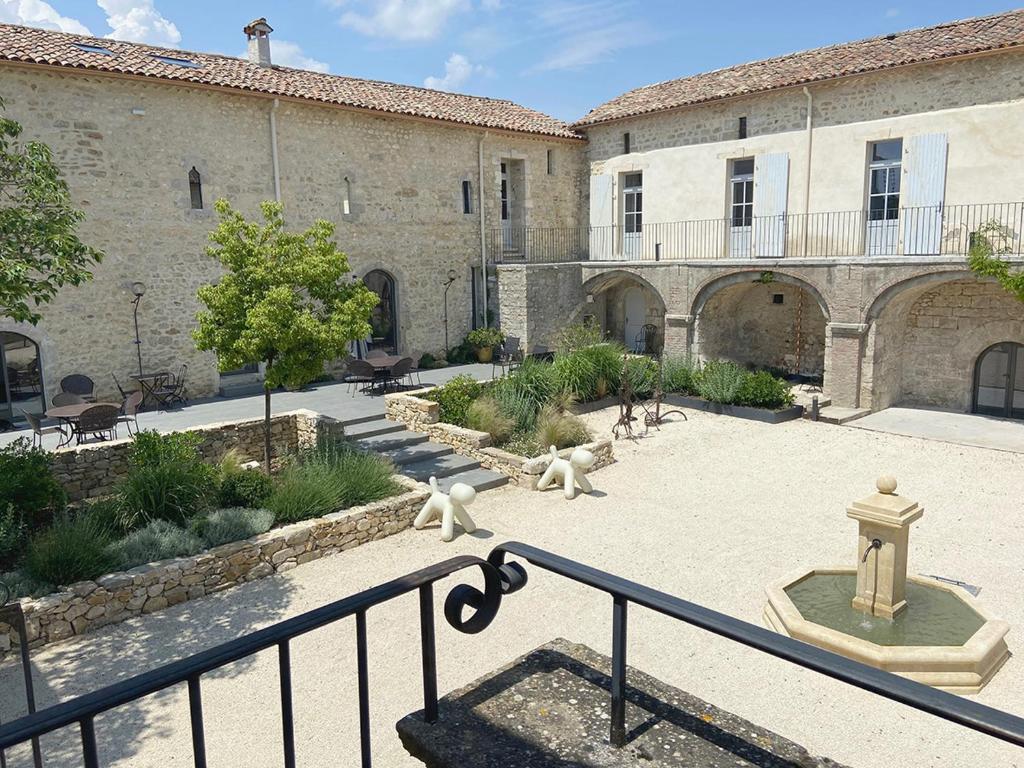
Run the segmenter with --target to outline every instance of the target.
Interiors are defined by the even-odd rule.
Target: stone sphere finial
[[[883,494],[894,494],[897,487],[897,481],[895,477],[891,475],[882,475],[877,478],[876,483],[876,487],[879,492]]]

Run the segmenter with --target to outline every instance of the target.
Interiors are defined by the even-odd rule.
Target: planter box
[[[686,408],[730,416],[772,424],[776,424],[801,418],[805,408],[799,404],[780,410],[772,410],[747,406],[723,404],[710,402],[701,398],[671,393],[663,395],[663,403],[674,405]]]

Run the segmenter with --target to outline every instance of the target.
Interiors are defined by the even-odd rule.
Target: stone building
[[[570,249],[536,247],[517,263],[498,254],[503,324],[534,344],[547,342],[568,319],[588,318],[631,347],[651,332],[669,353],[726,359],[824,380],[824,391],[836,404],[872,410],[903,403],[1024,418],[1024,307],[993,282],[978,281],[966,266],[968,247],[988,230],[993,246],[1020,262],[1024,224],[1024,148],[1013,140],[1024,120],[1024,12],[1016,11],[783,56],[639,88],[598,107],[572,126],[586,137],[589,201]]]
[[[89,284],[64,289],[36,328],[0,319],[6,354],[0,372],[8,372],[0,418],[18,416],[21,408],[42,410],[68,373],[83,373],[95,380],[100,397],[116,393],[112,373],[125,385],[137,368],[131,285],[143,282],[145,292],[137,308],[143,368],[169,371],[187,363],[190,394],[205,395],[259,375],[251,372],[221,378],[213,355],[195,351],[190,334],[198,307],[196,288],[217,279],[220,266],[203,252],[216,219],[211,204],[222,196],[251,218],[262,200],[281,200],[289,228],[301,228],[322,217],[336,224],[336,239],[358,276],[384,297],[373,321],[376,344],[405,353],[442,350],[446,336],[456,344],[483,314],[482,247],[489,228],[514,221],[559,228],[575,224],[581,202],[582,140],[559,121],[510,102],[290,69],[272,64],[268,25],[260,19],[245,29],[251,43],[249,60],[181,51],[0,24],[0,91],[9,117],[22,123],[25,138],[47,142],[68,183],[73,202],[87,213],[79,234],[107,255]],[[442,295],[449,274],[447,330]]]
[[[16,386],[5,381],[5,397],[41,407],[67,372],[87,373],[106,391],[137,368],[131,285],[146,283],[138,314],[145,369],[190,365],[191,392],[203,395],[259,375],[257,371],[218,376],[215,359],[191,346],[196,287],[217,278],[218,268],[204,253],[213,199],[224,196],[250,216],[264,198],[282,200],[290,227],[329,218],[358,275],[383,298],[374,320],[374,344],[402,352],[437,351],[485,319],[485,300],[504,329],[528,348],[549,344],[565,323],[588,319],[631,347],[647,340],[672,354],[730,359],[818,380],[836,405],[875,409],[905,403],[1024,417],[1024,306],[966,269],[967,248],[988,232],[994,246],[1020,261],[1024,226],[1024,150],[1014,139],[1024,118],[1024,10],[777,57],[640,88],[596,108],[572,126],[509,102],[273,66],[266,21],[250,23],[248,60],[0,25],[0,93],[27,136],[49,142],[87,219],[81,234],[108,254],[91,284],[65,290],[35,329],[0,320],[6,359],[15,362]],[[447,329],[441,288],[450,276]]]

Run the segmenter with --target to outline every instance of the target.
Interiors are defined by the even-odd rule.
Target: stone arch
[[[597,323],[608,338],[622,342],[629,348],[635,348],[641,328],[645,325],[654,325],[657,330],[651,344],[651,349],[660,350],[664,344],[666,305],[662,292],[643,276],[629,269],[612,269],[595,275],[584,282],[583,291],[588,298],[581,312],[582,319],[587,320],[588,315]]]
[[[371,313],[371,331],[372,345],[380,347],[390,354],[396,354],[400,348],[401,336],[401,318],[398,287],[398,282],[393,272],[382,267],[375,267],[364,272],[362,279],[368,288],[380,297],[380,301]]]
[[[967,279],[975,277],[974,273],[969,270],[961,269],[943,270],[917,275],[907,278],[899,278],[890,282],[877,292],[871,304],[866,308],[863,318],[864,323],[872,323],[892,300],[901,295],[906,291],[952,280]]]
[[[745,284],[753,281],[753,277],[763,274],[766,270],[756,270],[750,269],[737,271],[713,277],[703,282],[698,288],[691,303],[689,315],[694,318],[698,317],[705,304],[717,292],[730,286]],[[764,284],[770,285],[774,282],[793,285],[806,291],[817,303],[828,323],[831,316],[830,310],[821,290],[815,285],[806,279],[783,272],[769,270],[772,274],[772,281]]]
[[[39,380],[39,411],[45,410],[48,392],[56,390],[58,373],[54,346],[48,335],[38,327],[27,323],[17,322],[10,320],[0,320],[0,334],[15,334],[23,337],[34,344],[38,358]],[[10,419],[6,414],[6,403],[0,403],[0,419]],[[19,414],[12,414],[16,418]]]

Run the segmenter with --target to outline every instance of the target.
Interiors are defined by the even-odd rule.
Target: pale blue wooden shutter
[[[753,230],[753,245],[755,255],[759,257],[783,257],[785,253],[789,158],[787,153],[772,153],[755,156],[754,173]]]
[[[613,258],[615,238],[614,217],[614,180],[611,174],[599,174],[590,176],[590,258],[596,260],[609,260]]]
[[[901,216],[904,222],[904,253],[912,255],[936,255],[940,253],[947,158],[947,134],[937,133],[913,136],[906,139],[904,145],[903,172],[901,195]]]

